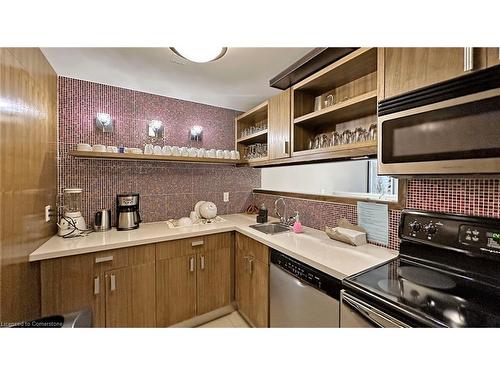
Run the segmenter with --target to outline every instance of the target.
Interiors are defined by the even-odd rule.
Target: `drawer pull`
[[[201,255],[203,256],[200,256],[200,262],[201,260],[200,264],[201,262],[200,266],[201,270],[204,270],[205,268],[205,256]]]
[[[98,295],[100,292],[100,281],[99,277],[95,277],[94,280],[94,295]]]
[[[198,240],[200,241],[193,241],[192,243],[192,247],[200,246],[204,244],[204,241],[202,240]]]
[[[194,257],[191,257],[189,261],[189,266],[190,272],[194,272],[195,262],[194,264],[195,260]]]
[[[96,263],[101,263],[106,262],[113,261],[113,256],[111,255],[112,256],[99,257],[95,258],[95,263],[98,264]]]
[[[115,291],[116,289],[116,276],[113,274],[111,274],[110,279],[110,291]]]

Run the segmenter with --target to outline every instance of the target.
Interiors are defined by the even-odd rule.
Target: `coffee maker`
[[[116,201],[116,208],[117,216],[116,225],[118,231],[131,230],[139,228],[139,223],[142,221],[140,217],[139,210],[139,193],[123,193],[121,194],[117,194]]]

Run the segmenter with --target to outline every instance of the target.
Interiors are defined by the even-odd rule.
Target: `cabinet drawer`
[[[128,254],[128,248],[123,248],[107,251],[99,252],[92,255],[93,257],[94,267],[102,272],[105,271],[118,268],[127,267],[129,263]]]
[[[153,263],[155,262],[155,244],[147,244],[149,245],[138,246],[129,248],[128,253],[128,260],[130,266],[136,266],[144,264]]]
[[[231,233],[222,233],[213,235],[205,236],[205,242],[203,250],[206,252],[214,251],[222,249],[231,249]]]
[[[236,247],[246,256],[251,256],[257,260],[267,265],[269,264],[269,251],[267,246],[261,243],[239,233],[236,233]]]
[[[190,255],[194,254],[205,249],[205,245],[206,241],[205,237],[194,237],[185,239],[168,241],[156,244],[156,259],[159,260],[168,259]]]

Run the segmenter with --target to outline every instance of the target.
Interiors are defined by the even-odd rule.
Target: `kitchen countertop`
[[[398,252],[382,247],[369,244],[355,247],[338,241],[332,240],[322,231],[303,226],[303,233],[297,235],[291,231],[273,235],[265,234],[249,227],[249,225],[256,224],[255,215],[239,214],[223,215],[224,222],[177,228],[169,228],[165,222],[146,223],[142,224],[139,229],[130,231],[119,231],[115,229],[105,232],[94,232],[84,237],[64,239],[56,235],[52,237],[29,256],[31,262],[61,257],[166,241],[232,231],[236,231],[339,279],[343,278],[385,262],[396,257]]]

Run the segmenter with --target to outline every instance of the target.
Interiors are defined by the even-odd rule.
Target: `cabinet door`
[[[181,257],[173,258],[168,260],[168,272],[167,281],[168,299],[167,303],[168,307],[168,325],[172,325],[191,318],[196,315],[196,255],[190,255]]]
[[[140,265],[131,268],[131,292],[132,314],[130,323],[132,327],[155,327],[156,325],[155,276],[155,263],[148,263]]]
[[[197,294],[197,315],[201,315],[221,307],[229,305],[230,301],[230,293],[231,287],[230,280],[231,268],[230,264],[231,254],[231,248],[228,246],[215,250],[205,251],[198,255]]]
[[[89,308],[92,310],[92,327],[103,327],[105,323],[103,314],[104,310],[103,308],[105,288],[103,279],[94,266],[94,259],[92,254],[65,257],[41,261],[41,312],[42,316],[74,312],[82,309]]]
[[[269,270],[268,265],[254,259],[250,259],[250,275],[251,305],[251,309],[249,317],[254,326],[260,328],[267,328],[269,325]]]
[[[276,159],[285,158],[290,156],[290,146],[291,112],[291,89],[288,89],[280,94],[269,99],[268,124],[268,147],[270,159]]]
[[[132,301],[131,297],[132,277],[132,272],[131,268],[121,268],[123,269],[113,270],[105,272],[106,287],[105,296],[105,305],[106,327],[130,327],[132,324]]]
[[[242,248],[238,247],[236,248],[235,265],[235,297],[238,309],[247,319],[251,320],[251,314],[252,316],[251,308],[251,296],[250,275],[249,268],[248,255]]]
[[[500,64],[500,47],[496,47],[494,48],[487,48],[487,63],[488,67],[489,67]]]
[[[485,67],[486,56],[483,48],[473,48],[470,65],[467,66],[469,60],[464,48],[384,48],[383,74],[384,78],[384,97],[387,98],[429,85],[460,76]]]

